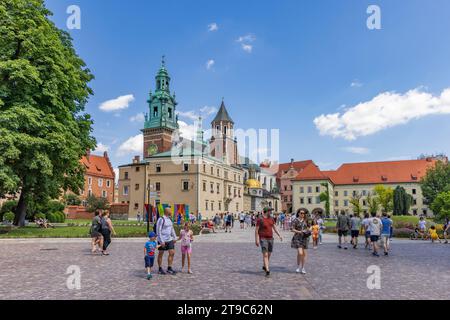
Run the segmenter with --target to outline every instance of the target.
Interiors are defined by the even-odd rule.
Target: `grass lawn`
[[[2,233],[1,230],[6,228],[1,226],[0,230],[0,239],[3,238],[89,238],[89,227],[60,227],[44,229],[32,226],[21,228],[15,228],[6,233]],[[147,233],[147,229],[146,226],[114,226],[118,237],[145,237]]]
[[[92,220],[93,219],[66,219],[65,224],[91,224]],[[112,220],[113,225],[121,225],[128,224],[137,225],[139,224],[137,220]],[[141,224],[143,223],[145,222],[141,222]]]

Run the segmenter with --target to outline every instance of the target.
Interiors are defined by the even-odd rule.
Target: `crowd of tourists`
[[[239,221],[239,228],[244,230],[255,227],[255,245],[261,249],[263,264],[262,268],[266,275],[270,277],[270,260],[274,246],[274,233],[283,242],[280,230],[292,232],[291,247],[296,250],[297,267],[296,273],[306,274],[306,265],[310,240],[312,240],[312,248],[317,249],[322,243],[323,232],[327,228],[321,214],[309,215],[305,210],[299,209],[295,214],[273,213],[273,208],[265,207],[262,212],[248,213],[242,212],[235,214],[229,212],[216,214],[210,219],[203,221],[200,213],[196,216],[190,215],[188,221],[184,222],[178,237],[175,232],[174,223],[181,224],[177,221],[173,223],[171,208],[167,207],[164,211],[164,215],[159,217],[144,246],[144,256],[147,279],[152,279],[152,270],[156,259],[159,275],[176,274],[173,265],[175,253],[175,244],[181,241],[181,273],[187,268],[187,273],[192,274],[191,261],[194,236],[191,225],[197,221],[201,221],[202,229],[207,228],[215,232],[223,229],[225,233],[232,232],[235,222]],[[338,249],[358,249],[360,235],[365,237],[364,248],[371,251],[373,255],[379,257],[381,251],[388,257],[393,235],[393,221],[386,212],[380,216],[376,214],[366,214],[362,217],[352,214],[348,215],[343,211],[337,216],[336,227],[338,238]],[[109,255],[107,250],[111,242],[111,236],[116,234],[107,211],[95,213],[90,231],[92,239],[92,254],[99,252],[103,255]],[[414,238],[441,242],[434,225],[427,228],[427,220],[421,216],[416,227]],[[450,232],[450,223],[447,218],[444,225],[444,241],[448,244],[447,237]],[[163,257],[167,251],[167,267],[163,269]]]

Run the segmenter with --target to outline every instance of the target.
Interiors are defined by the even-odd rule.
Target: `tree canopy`
[[[429,204],[433,203],[438,194],[446,191],[450,191],[450,165],[448,162],[438,161],[434,167],[427,170],[426,175],[422,178],[421,182],[421,186],[423,195],[426,199]]]
[[[14,223],[23,226],[28,202],[58,198],[63,190],[79,190],[84,184],[84,170],[79,161],[88,149],[95,149],[95,139],[91,136],[93,120],[84,111],[89,96],[93,93],[88,84],[93,78],[91,72],[77,55],[72,45],[72,40],[69,34],[57,28],[49,18],[51,12],[46,9],[42,0],[1,0],[0,5],[0,188],[0,195],[21,192]]]

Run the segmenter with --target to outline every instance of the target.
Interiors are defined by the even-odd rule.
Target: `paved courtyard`
[[[394,240],[391,255],[387,257],[372,257],[367,250],[359,249],[340,250],[336,248],[336,236],[325,235],[325,243],[316,250],[310,249],[306,275],[296,274],[296,251],[290,248],[290,234],[286,232],[284,242],[276,242],[272,262],[272,274],[270,278],[263,277],[260,249],[255,247],[253,240],[254,229],[241,231],[236,227],[231,234],[220,232],[196,237],[193,252],[193,274],[157,275],[150,281],[146,281],[143,265],[143,244],[146,239],[114,239],[111,248],[111,255],[107,257],[90,255],[88,239],[0,240],[0,299],[196,299],[411,299],[450,299],[450,245],[434,244],[422,241]],[[72,264],[81,268],[81,290],[69,290],[66,285],[66,270]],[[379,266],[381,273],[381,289],[368,290],[366,282],[368,277],[367,268],[372,265]],[[178,243],[174,266],[177,271],[181,265],[181,256]]]

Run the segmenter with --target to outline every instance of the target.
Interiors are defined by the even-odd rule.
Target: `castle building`
[[[409,212],[413,215],[419,215],[432,216],[433,214],[423,196],[420,181],[428,169],[433,167],[439,159],[429,157],[425,159],[377,162],[349,163],[343,164],[336,170],[322,171],[311,161],[298,172],[296,176],[291,175],[292,195],[292,208],[294,212],[301,208],[310,213],[325,213],[325,202],[321,202],[320,194],[328,190],[331,216],[335,216],[343,211],[349,214],[353,213],[353,207],[350,201],[354,197],[359,197],[363,215],[369,212],[367,197],[373,195],[374,186],[383,185],[394,189],[400,185],[413,199]]]
[[[177,103],[175,97],[170,90],[170,78],[163,59],[162,64],[156,76],[156,88],[155,93],[151,93],[148,102],[148,112],[145,117],[144,129],[143,158],[136,156],[130,164],[119,166],[118,195],[118,203],[129,204],[129,218],[135,218],[138,213],[142,216],[145,212],[145,205],[150,204],[154,206],[161,204],[176,205],[182,205],[194,214],[201,213],[204,218],[211,217],[219,212],[238,212],[243,210],[244,184],[244,169],[238,165],[237,143],[233,135],[234,123],[229,115],[223,99],[217,114],[211,124],[212,136],[209,142],[203,141],[203,131],[200,120],[196,136],[193,140],[180,137],[176,109]]]

